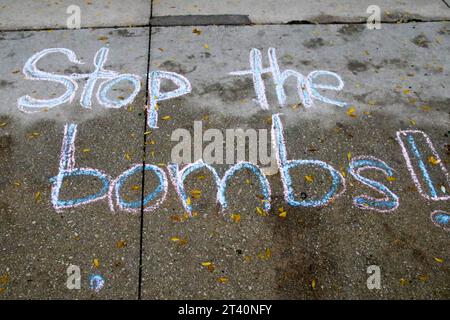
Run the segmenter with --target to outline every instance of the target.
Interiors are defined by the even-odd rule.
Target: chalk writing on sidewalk
[[[115,178],[102,170],[91,168],[77,168],[75,158],[78,126],[74,123],[65,124],[57,176],[50,179],[52,186],[51,199],[54,209],[59,211],[107,199],[110,210],[139,212],[142,205],[144,211],[150,212],[159,207],[166,199],[170,182],[186,212],[191,216],[193,209],[184,182],[192,173],[207,169],[212,177],[217,191],[216,200],[224,212],[229,206],[227,191],[230,181],[243,170],[248,171],[258,183],[263,211],[270,212],[272,198],[271,187],[265,173],[256,163],[241,161],[233,165],[220,177],[216,169],[201,158],[180,168],[180,164],[168,163],[165,171],[157,165],[137,163]],[[388,178],[394,176],[394,169],[386,162],[371,155],[357,156],[349,159],[347,178],[330,164],[318,159],[288,159],[284,130],[280,113],[272,114],[271,143],[275,153],[286,204],[298,207],[320,207],[330,205],[346,192],[346,179],[351,178],[380,195],[379,197],[363,194],[353,197],[353,204],[356,208],[377,212],[393,212],[400,206],[400,197],[384,184],[363,175],[369,171],[380,172]],[[18,98],[18,107],[22,112],[30,113],[47,110],[72,102],[78,89],[77,80],[86,80],[80,99],[81,111],[92,109],[94,93],[98,103],[106,108],[118,109],[132,103],[141,89],[141,77],[133,74],[122,74],[104,68],[109,52],[108,48],[100,48],[94,56],[94,72],[86,74],[61,75],[39,70],[36,65],[43,58],[52,54],[63,54],[73,63],[82,64],[73,51],[63,48],[44,49],[33,55],[25,64],[23,72],[27,79],[55,82],[63,85],[67,89],[60,97],[49,99],[37,99],[27,95]],[[291,77],[297,79],[297,93],[305,108],[312,107],[314,100],[344,108],[347,103],[322,96],[318,90],[341,91],[345,86],[340,76],[334,72],[321,70],[310,72],[306,77],[294,70],[281,71],[277,60],[275,48],[268,48],[269,68],[263,67],[261,50],[255,49],[250,50],[250,70],[230,72],[230,76],[252,76],[257,104],[263,109],[270,109],[262,75],[269,74],[273,77],[278,103],[282,106],[286,104],[285,82]],[[438,188],[434,179],[440,175],[449,186],[450,181],[449,174],[427,134],[417,130],[398,130],[397,141],[411,177],[419,193],[427,200],[441,201],[450,199],[445,188]],[[192,88],[188,79],[176,73],[158,70],[148,72],[149,91],[146,122],[150,128],[158,128],[158,102],[180,97],[189,94]],[[327,188],[305,198],[300,196],[291,173],[294,168],[312,168],[321,172],[329,183]],[[127,201],[121,196],[121,192],[128,179],[135,175],[141,175],[145,172],[151,172],[157,179],[156,187],[138,201]],[[64,180],[71,177],[85,177],[98,180],[101,186],[84,197],[61,199],[61,190],[68,187]],[[130,82],[134,88],[125,99],[110,99],[107,94],[120,82]],[[434,224],[449,232],[449,213],[437,209],[429,216]],[[176,88],[170,91],[161,91],[161,80],[171,81]],[[319,77],[335,79],[335,85],[319,83]],[[427,165],[426,156],[432,156],[435,166]]]
[[[44,111],[72,102],[78,89],[77,80],[86,80],[80,99],[80,106],[85,109],[91,109],[94,92],[97,81],[102,80],[97,89],[95,96],[99,104],[107,108],[121,108],[132,103],[141,89],[141,79],[139,75],[133,74],[121,74],[115,71],[103,69],[108,57],[109,49],[104,47],[99,49],[94,57],[95,70],[91,73],[85,74],[74,73],[70,75],[62,75],[44,71],[37,68],[36,64],[44,58],[50,55],[57,54],[65,55],[72,63],[83,64],[72,50],[64,48],[49,48],[36,53],[28,59],[23,68],[23,73],[28,80],[56,82],[62,84],[66,89],[64,93],[58,97],[50,99],[39,99],[26,95],[18,99],[18,108],[25,113]],[[340,76],[334,72],[319,70],[310,72],[307,77],[294,70],[286,70],[281,72],[277,60],[275,48],[270,48],[268,52],[270,64],[270,68],[262,68],[261,52],[253,48],[250,53],[250,64],[251,70],[231,72],[230,75],[252,75],[258,103],[264,109],[269,109],[262,75],[266,73],[272,74],[276,87],[276,92],[280,105],[286,105],[286,94],[284,88],[285,82],[292,77],[296,79],[298,93],[304,106],[309,109],[313,104],[313,99],[329,104],[344,107],[346,103],[325,97],[319,93],[318,89],[325,90],[339,91],[343,89],[344,83]],[[148,114],[147,123],[150,128],[157,128],[158,120],[158,102],[182,96],[190,93],[192,89],[188,79],[177,73],[159,70],[149,71],[148,78],[149,95],[148,100]],[[125,99],[112,99],[108,97],[114,86],[121,82],[129,82],[133,87],[133,91]],[[172,82],[176,89],[165,92],[161,91],[161,80],[167,80]],[[327,78],[331,78],[337,81],[336,85],[318,83],[319,78]]]
[[[441,210],[437,210],[433,212],[432,213],[430,217],[433,223],[437,226],[442,228],[447,231],[450,231],[450,214],[447,212]]]
[[[268,52],[270,67],[263,68],[261,51],[257,49],[252,49],[250,53],[250,70],[239,71],[231,72],[230,75],[243,76],[248,75],[252,76],[253,81],[258,103],[262,109],[269,109],[269,106],[266,94],[266,89],[262,75],[269,73],[272,75],[275,84],[278,101],[281,106],[284,106],[286,102],[286,94],[284,88],[285,82],[292,77],[297,80],[297,88],[298,94],[302,101],[302,104],[307,108],[311,107],[314,99],[330,104],[342,107],[347,103],[330,99],[321,95],[317,89],[324,89],[338,91],[342,90],[344,86],[344,82],[339,75],[333,72],[320,70],[310,72],[306,78],[298,72],[293,70],[286,70],[281,73],[278,63],[275,48],[269,48]],[[320,77],[329,77],[333,78],[337,81],[337,85],[321,84],[315,82]]]
[[[217,188],[216,200],[223,210],[227,209],[228,203],[226,196],[228,185],[231,179],[242,170],[247,170],[252,173],[258,182],[259,188],[263,197],[262,204],[264,211],[268,212],[271,208],[271,190],[269,181],[263,171],[255,164],[248,162],[240,162],[231,166],[221,178],[216,169],[202,160],[186,165],[180,169],[179,165],[174,163],[167,163],[167,173],[156,165],[149,165],[135,164],[114,180],[108,174],[100,170],[91,168],[75,168],[75,140],[77,132],[77,124],[69,124],[65,126],[58,175],[51,179],[52,185],[52,203],[55,209],[59,210],[88,204],[97,201],[108,199],[111,211],[119,210],[128,211],[140,211],[141,201],[127,202],[120,195],[124,184],[133,174],[140,174],[144,171],[150,171],[157,177],[158,183],[151,193],[145,196],[143,203],[145,211],[152,211],[164,202],[168,191],[168,176],[175,190],[184,209],[188,214],[192,214],[192,205],[188,199],[184,183],[187,177],[195,172],[205,169],[209,171]],[[346,184],[344,176],[329,164],[320,160],[288,160],[282,122],[279,114],[274,114],[272,118],[272,142],[276,151],[278,168],[280,172],[280,178],[284,192],[284,199],[290,206],[307,207],[319,207],[329,205],[346,191]],[[382,212],[393,212],[399,207],[400,199],[396,194],[383,184],[363,176],[363,171],[374,170],[384,173],[388,177],[393,176],[394,171],[386,162],[372,156],[359,156],[351,159],[348,168],[349,175],[357,181],[385,196],[378,198],[366,195],[360,195],[353,198],[354,206],[361,209]],[[316,198],[299,200],[295,198],[295,185],[291,178],[290,169],[303,166],[320,169],[331,177],[330,188]],[[91,194],[82,198],[61,200],[60,195],[64,179],[72,176],[87,177],[98,179],[102,187]],[[408,167],[420,193],[428,199],[436,201],[448,199],[442,196],[428,196],[421,187],[410,159],[405,157]],[[436,224],[448,230],[448,213],[437,211],[432,214],[431,219]],[[431,140],[423,131],[398,131],[398,136],[410,134],[416,134],[427,138],[429,152],[438,157]],[[431,192],[433,181],[424,161],[419,161],[418,167]],[[417,151],[417,146],[413,144],[406,146],[399,140],[404,154]],[[416,154],[418,160],[422,159]]]
[[[70,75],[60,75],[39,70],[36,65],[39,61],[48,55],[57,53],[66,55],[70,62],[77,64],[83,64],[83,62],[79,61],[73,51],[63,48],[49,48],[41,51],[33,55],[26,63],[23,69],[23,72],[27,79],[55,82],[62,84],[66,89],[62,95],[56,98],[50,99],[40,99],[34,98],[28,95],[18,98],[18,108],[25,113],[29,113],[43,111],[68,103],[72,102],[78,89],[78,85],[76,80],[87,79],[80,100],[80,105],[84,108],[91,109],[93,92],[97,81],[101,79],[104,80],[99,86],[97,90],[96,96],[98,103],[107,108],[120,108],[134,101],[141,88],[140,77],[134,74],[119,74],[118,72],[106,70],[103,67],[106,62],[109,52],[109,48],[102,48],[98,50],[94,58],[95,71],[88,74],[80,74],[74,73]],[[122,100],[116,99],[113,100],[107,97],[108,93],[114,85],[123,81],[130,82],[133,86],[133,92],[126,98]]]
[[[443,192],[436,188],[431,177],[429,169],[425,163],[423,152],[419,148],[416,141],[419,137],[423,139],[428,148],[428,153],[432,155],[446,182],[450,183],[450,178],[447,170],[440,159],[439,155],[436,151],[430,138],[426,133],[416,130],[397,131],[397,139],[399,143],[409,171],[414,182],[420,194],[426,199],[435,201],[442,200],[446,200],[450,199],[450,195],[438,195]],[[420,177],[424,180],[420,183],[419,176],[415,168],[414,163],[417,163],[420,173]],[[426,188],[422,185],[425,184]]]

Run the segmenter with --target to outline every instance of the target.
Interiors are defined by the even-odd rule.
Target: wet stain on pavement
[[[345,25],[339,28],[337,32],[343,35],[346,35],[351,36],[360,34],[365,28],[365,26],[360,24],[348,24],[350,25]]]
[[[171,60],[166,60],[168,61],[163,62],[159,67],[169,71],[174,72],[180,74],[188,74],[196,70],[196,66],[189,70],[187,67],[182,64]]]
[[[430,41],[424,34],[420,34],[411,40],[412,43],[419,47],[426,48],[428,48],[430,43]]]
[[[325,41],[321,38],[314,38],[307,40],[303,42],[303,45],[307,48],[312,49],[316,49],[325,45]]]
[[[364,72],[368,70],[368,68],[367,64],[356,60],[350,60],[347,65],[348,69],[355,75],[360,72]]]
[[[216,94],[225,102],[234,103],[237,101],[247,98],[253,89],[253,83],[252,79],[247,78],[243,79],[237,79],[227,83],[216,83],[204,86],[202,89],[193,89],[194,92],[201,95],[206,94]]]
[[[13,81],[1,80],[0,81],[0,88],[14,87],[14,83]]]

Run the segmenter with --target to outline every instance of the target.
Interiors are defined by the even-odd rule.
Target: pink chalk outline
[[[361,179],[361,172],[370,169],[377,170],[383,172],[385,175],[390,176],[388,172],[381,168],[373,166],[366,166],[357,168],[355,172],[352,167],[350,171],[349,171],[353,178],[379,193],[381,193],[386,196],[382,199],[376,198],[369,196],[363,195],[359,195],[353,198],[353,205],[359,209],[368,210],[373,210],[379,212],[393,212],[398,208],[399,204],[399,197],[396,195],[386,187],[390,191],[392,196],[396,202],[396,204],[393,208],[389,209],[378,209],[373,207],[357,205],[356,198],[362,198],[367,200],[376,201],[386,201],[386,202],[390,201],[389,197],[384,193],[380,190],[373,186],[367,183]],[[351,159],[352,161],[357,160],[371,160],[382,163],[384,165],[389,168],[389,166],[383,161],[375,157],[371,156],[358,156],[360,157],[355,157]]]
[[[438,196],[434,197],[427,194],[419,181],[415,171],[410,157],[406,147],[401,137],[410,134],[418,134],[422,135],[425,139],[433,155],[438,162],[441,169],[444,174],[448,183],[450,180],[450,178],[447,170],[443,164],[439,155],[436,151],[430,138],[425,132],[417,130],[401,130],[396,133],[396,138],[399,143],[401,147],[402,153],[405,159],[407,166],[408,170],[415,185],[421,195],[425,198],[429,200],[436,201],[446,200],[450,199],[450,195],[448,196]]]

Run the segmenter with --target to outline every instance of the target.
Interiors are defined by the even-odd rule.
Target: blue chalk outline
[[[413,136],[408,134],[407,139],[407,140],[417,160],[424,179],[431,194],[432,198],[436,198],[437,197],[437,193],[433,185],[433,181],[432,181],[425,164],[422,159],[422,156],[419,151],[416,144]]]
[[[261,189],[263,193],[264,197],[263,207],[265,211],[269,211],[271,206],[270,203],[270,188],[269,183],[267,179],[263,173],[260,168],[253,164],[248,162],[241,162],[231,167],[225,174],[224,179],[220,184],[218,192],[219,197],[219,201],[224,209],[228,208],[228,204],[226,200],[226,190],[228,186],[227,181],[235,175],[239,171],[243,169],[247,169],[254,173],[259,180]]]
[[[141,203],[144,207],[146,205],[162,192],[164,191],[164,187],[166,180],[164,172],[158,167],[154,165],[150,165],[146,164],[145,167],[139,165],[131,169],[123,174],[117,181],[115,187],[116,194],[117,196],[117,200],[120,206],[124,208],[136,209],[141,207]],[[156,174],[159,179],[159,184],[157,188],[150,194],[144,198],[142,204],[140,199],[139,201],[127,202],[123,201],[120,196],[120,190],[123,184],[127,178],[139,171],[139,172],[148,171],[152,171]]]
[[[108,192],[110,184],[108,177],[104,174],[94,169],[75,169],[71,170],[65,171],[60,172],[58,176],[52,178],[50,182],[56,183],[56,179],[61,179],[60,187],[57,192],[59,198],[60,189],[62,185],[62,182],[65,177],[76,176],[91,176],[99,178],[103,184],[102,189],[95,194],[87,196],[83,198],[72,199],[68,200],[56,200],[56,206],[66,206],[64,207],[80,205],[87,202],[91,202],[94,200],[103,196]]]
[[[375,208],[381,210],[391,210],[397,208],[399,203],[398,197],[389,189],[384,185],[378,182],[364,177],[357,173],[357,168],[371,167],[376,168],[384,172],[389,176],[392,176],[394,173],[393,169],[391,168],[385,163],[381,161],[373,159],[355,159],[351,161],[348,170],[348,172],[359,181],[369,186],[386,195],[393,200],[373,199],[368,198],[364,196],[355,197],[354,200],[355,205],[364,208]]]
[[[286,185],[288,189],[287,200],[288,203],[293,206],[312,207],[317,207],[326,205],[338,192],[341,185],[341,179],[342,179],[337,170],[333,168],[329,165],[324,162],[317,160],[291,160],[286,163],[281,169],[283,172],[284,177],[286,181]],[[308,200],[296,201],[294,198],[294,189],[292,185],[292,181],[291,177],[289,173],[289,169],[296,167],[302,165],[311,165],[320,167],[320,168],[328,170],[332,177],[332,184],[328,192],[319,200]]]
[[[437,213],[433,214],[433,221],[442,226],[449,227],[450,227],[450,214],[441,212],[435,212]]]
[[[280,172],[283,178],[282,181],[284,183],[287,190],[285,197],[289,205],[293,206],[314,207],[326,205],[338,192],[339,187],[341,186],[342,178],[338,171],[323,161],[315,160],[287,160],[287,153],[283,135],[283,128],[279,114],[274,114],[272,117],[272,123],[274,132],[276,136],[277,148],[276,148],[278,156]],[[321,200],[310,200],[296,201],[294,198],[294,191],[291,177],[288,170],[299,165],[311,165],[320,167],[329,171],[333,179],[331,188],[324,196]]]

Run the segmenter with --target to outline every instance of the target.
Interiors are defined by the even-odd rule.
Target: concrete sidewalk
[[[186,20],[192,21],[194,15],[198,20],[202,17],[226,15],[248,17],[248,21],[255,24],[267,24],[308,22],[313,23],[336,23],[365,22],[370,14],[366,9],[371,5],[376,5],[381,8],[382,22],[399,22],[412,20],[427,21],[449,20],[450,16],[448,3],[444,0],[426,0],[404,1],[382,0],[375,2],[367,0],[350,0],[344,1],[320,0],[316,1],[296,0],[271,1],[265,0],[229,0],[221,1],[199,0],[180,1],[172,0],[155,0],[151,1],[141,0],[109,1],[105,0],[99,1],[80,0],[66,1],[3,0],[0,6],[0,30],[15,30],[67,28],[67,21],[70,15],[67,11],[70,5],[78,6],[82,15],[82,27],[123,27],[148,25],[151,16],[157,21],[166,18],[184,25]]]
[[[450,96],[449,89],[450,9],[444,1],[379,1],[382,19],[381,30],[369,30],[366,25],[368,1],[350,1],[337,5],[329,1],[236,1],[123,1],[0,1],[0,173],[0,299],[433,299],[450,298],[448,195],[450,188],[447,172],[450,160]],[[174,132],[184,132],[192,136],[190,163],[198,159],[195,140],[203,136],[200,157],[205,158],[216,141],[215,156],[226,158],[226,148],[238,148],[226,141],[227,129],[257,130],[268,138],[256,145],[270,148],[272,127],[279,113],[286,139],[287,159],[317,160],[310,166],[290,169],[295,200],[319,200],[334,182],[318,161],[331,165],[342,178],[338,196],[320,207],[293,206],[284,198],[286,181],[278,169],[268,171],[266,176],[272,192],[271,209],[266,215],[262,209],[266,204],[259,181],[251,171],[242,171],[230,179],[225,196],[229,207],[222,211],[217,200],[216,182],[208,170],[196,171],[186,179],[185,188],[193,214],[189,217],[171,179],[167,164],[173,162]],[[271,74],[262,75],[269,109],[262,109],[251,74],[231,74],[250,69],[251,52],[261,54],[263,68],[269,68],[269,54],[275,53],[280,71],[293,70],[306,77],[316,69],[337,74],[322,81],[332,87],[339,78],[345,83],[340,90],[318,90],[327,100],[314,98],[309,109],[293,77],[285,82],[286,104],[281,104]],[[157,103],[158,128],[149,128],[147,101],[149,72],[158,70],[185,77],[192,87],[189,93]],[[73,100],[54,106],[45,105],[37,113],[18,98],[58,99],[71,85],[70,75],[75,83]],[[86,76],[102,63],[105,70],[124,75],[126,81],[111,83],[112,75],[103,72],[93,86],[90,109],[79,101],[88,94]],[[73,4],[81,8],[81,30],[67,30],[67,7]],[[381,268],[381,289],[367,289],[368,267],[374,265]],[[69,265],[79,266],[81,273],[81,289],[67,289]],[[54,193],[61,167],[80,170],[60,182],[60,195]],[[22,70],[33,55],[48,48],[59,48]],[[28,80],[22,72],[35,68],[52,74],[40,74],[41,80]],[[363,155],[368,162],[352,176],[347,168]],[[233,165],[212,163],[220,178]],[[162,92],[174,91],[177,86],[169,80],[161,81]],[[362,196],[373,197],[364,206],[354,204]],[[98,274],[104,281],[104,287],[88,280]],[[138,170],[142,164],[153,165],[152,172]],[[440,220],[433,222],[429,215],[438,211]],[[102,192],[102,176],[111,184]],[[393,171],[381,169],[382,161]],[[412,130],[396,137],[399,130]],[[84,198],[91,204],[73,201]],[[258,158],[258,167],[267,166]]]

